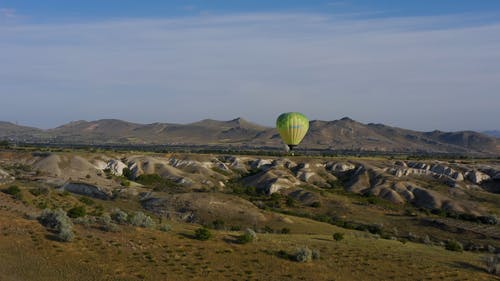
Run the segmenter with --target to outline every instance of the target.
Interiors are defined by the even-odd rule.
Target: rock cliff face
[[[112,196],[110,191],[105,191],[103,188],[89,184],[85,183],[73,182],[68,182],[60,187],[60,189],[66,191],[74,193],[104,200],[109,200]]]

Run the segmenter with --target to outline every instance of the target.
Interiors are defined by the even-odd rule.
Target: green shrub
[[[160,224],[159,230],[164,232],[168,232],[172,230],[172,226],[169,224],[165,223],[161,225]]]
[[[281,234],[290,234],[291,232],[290,228],[285,227],[281,229]]]
[[[310,206],[314,208],[318,208],[321,207],[321,203],[318,201],[314,201],[316,202],[313,202]]]
[[[74,234],[71,227],[65,227],[61,229],[56,235],[59,240],[63,242],[69,242],[73,240],[74,236]]]
[[[0,140],[0,148],[8,148],[10,147],[10,143],[6,140],[2,140],[1,142]]]
[[[116,224],[110,221],[107,222],[102,224],[101,227],[102,230],[108,232],[118,232],[120,231],[120,227]]]
[[[129,187],[131,183],[130,182],[129,180],[122,180],[120,184],[122,185],[120,186]]]
[[[90,206],[95,204],[95,202],[91,199],[86,197],[83,197],[79,198],[79,201],[85,204],[86,205]]]
[[[310,262],[312,259],[312,251],[307,247],[301,247],[303,248],[298,248],[295,254],[294,255],[294,259],[299,262]]]
[[[133,180],[134,178],[133,179],[133,174],[131,170],[127,167],[126,167],[122,169],[122,176],[129,180]]]
[[[29,191],[32,195],[37,196],[43,195],[47,195],[49,192],[48,188],[42,187],[39,187],[31,189]]]
[[[110,216],[113,221],[120,224],[126,224],[128,221],[128,214],[118,208],[117,208],[113,210]]]
[[[19,195],[21,192],[20,188],[19,187],[15,185],[13,185],[9,186],[7,189],[6,188],[3,192],[10,195],[15,196]]]
[[[262,232],[267,233],[274,233],[274,229],[273,229],[269,226],[266,225],[262,230]]]
[[[156,174],[143,174],[139,176],[138,176],[135,181],[144,185],[152,185],[157,184],[163,182],[163,179],[160,175]]]
[[[154,227],[155,224],[152,218],[142,212],[135,212],[130,218],[130,222],[133,226],[137,226],[146,228],[150,228]]]
[[[320,251],[317,249],[312,249],[312,258],[313,260],[317,260],[320,259]]]
[[[209,240],[212,236],[212,234],[207,228],[201,227],[203,228],[197,228],[199,229],[195,230],[195,234],[194,235],[195,239],[203,241]]]
[[[238,237],[237,241],[239,242],[237,243],[244,244],[249,243],[255,241],[257,238],[257,234],[252,229],[248,228],[247,228],[243,234],[239,236]]]
[[[287,197],[286,202],[286,206],[289,207],[294,207],[296,206],[296,202],[295,199],[294,199],[291,197]]]
[[[237,225],[232,226],[230,227],[230,231],[240,231],[241,230],[241,226]]]
[[[62,209],[52,210],[46,208],[38,218],[38,221],[44,226],[56,232],[56,237],[61,241],[67,242],[71,241],[74,237],[72,230],[73,225],[70,219]]]
[[[447,250],[461,252],[463,251],[463,247],[462,244],[455,240],[448,240],[445,245],[445,249]]]
[[[72,226],[72,223],[70,219],[67,215],[66,212],[61,209],[53,210],[49,209],[45,209],[37,219],[42,225],[50,229],[58,231],[69,226]]]
[[[212,222],[212,226],[214,229],[221,230],[225,228],[225,222],[223,220],[217,219]]]
[[[86,214],[86,210],[84,206],[78,206],[70,209],[67,213],[67,215],[71,218],[75,218],[84,217]]]
[[[79,224],[84,226],[86,227],[90,227],[95,221],[96,220],[92,217],[85,216],[87,217],[82,217],[78,218],[73,221],[75,224]]]
[[[340,241],[344,239],[344,234],[342,233],[334,233],[333,235],[333,239],[336,241]]]

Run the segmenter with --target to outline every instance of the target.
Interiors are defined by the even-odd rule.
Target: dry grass
[[[235,232],[217,232],[213,239],[203,242],[191,238],[195,225],[173,223],[174,231],[167,233],[154,230],[126,227],[119,233],[109,233],[77,226],[75,243],[62,243],[50,240],[49,234],[35,221],[26,220],[6,211],[0,211],[0,276],[5,280],[194,280],[495,280],[483,270],[478,254],[449,252],[441,248],[372,238],[363,233],[349,232],[344,240],[337,242],[333,241],[330,235],[312,235],[298,234],[292,235],[260,234],[257,242],[244,245],[232,243]],[[291,261],[275,255],[281,250],[291,254],[297,247],[304,246],[321,250],[321,260],[304,264]]]

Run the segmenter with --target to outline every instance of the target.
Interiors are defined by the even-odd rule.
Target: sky
[[[500,0],[420,0],[416,1],[384,0],[277,1],[207,0],[140,1],[124,0],[45,0],[17,1],[0,0],[0,120],[42,128],[52,128],[71,121],[115,118],[140,123],[166,122],[173,123],[188,123],[207,118],[225,120],[241,117],[259,124],[272,126],[280,112],[300,111],[311,119],[334,120],[347,116],[362,123],[379,123],[422,131],[440,130],[447,131],[500,129]]]

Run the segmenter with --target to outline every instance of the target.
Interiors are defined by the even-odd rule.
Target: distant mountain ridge
[[[491,136],[495,137],[500,138],[500,130],[485,130],[487,131],[482,131],[481,133]]]
[[[217,145],[263,147],[279,147],[283,145],[276,129],[255,124],[242,118],[238,118],[228,121],[222,121],[207,119],[188,124],[161,123],[143,124],[134,123],[116,119],[104,119],[93,121],[74,121],[52,129],[45,130],[13,124],[8,122],[0,122],[0,139],[7,139],[28,142],[42,142],[92,144],[158,144],[181,145]],[[500,155],[500,139],[480,133],[471,131],[447,132],[438,131],[422,132],[410,130],[375,123],[364,124],[346,117],[339,120],[330,121],[314,120],[310,122],[310,129],[300,147],[307,148],[341,150],[353,150],[391,152],[459,153],[466,154],[470,153],[490,155]]]

